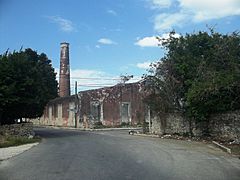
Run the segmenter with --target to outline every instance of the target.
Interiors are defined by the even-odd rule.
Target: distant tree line
[[[156,113],[182,112],[188,118],[197,122],[208,121],[209,116],[214,113],[227,112],[225,111],[240,109],[240,37],[238,32],[234,32],[230,34],[222,34],[210,29],[210,32],[201,31],[196,33],[183,35],[177,38],[174,36],[175,32],[170,32],[170,39],[160,39],[158,38],[161,44],[166,50],[166,55],[157,62],[151,65],[150,74],[145,75],[145,81],[147,86],[147,90],[153,92],[144,99]]]
[[[9,124],[14,123],[16,119],[25,118],[35,118],[41,116],[43,112],[45,106],[49,101],[51,99],[57,97],[58,85],[56,79],[56,75],[50,61],[47,56],[43,53],[39,54],[35,51],[29,48],[23,51],[21,50],[18,52],[7,52],[1,55],[0,56],[0,124]]]

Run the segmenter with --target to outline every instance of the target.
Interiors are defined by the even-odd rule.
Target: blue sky
[[[52,60],[53,67],[58,71],[59,67],[60,45],[61,41],[70,43],[70,61],[72,81],[77,80],[79,85],[79,91],[96,85],[103,86],[116,84],[120,75],[134,75],[133,81],[137,81],[145,73],[150,62],[156,61],[164,55],[164,51],[158,46],[155,36],[166,37],[169,32],[173,29],[179,34],[191,33],[195,31],[203,30],[207,30],[206,25],[213,27],[218,31],[222,33],[229,33],[240,29],[240,0],[50,0],[0,0],[0,53],[2,54],[9,48],[11,51],[30,47],[40,53],[43,52]]]

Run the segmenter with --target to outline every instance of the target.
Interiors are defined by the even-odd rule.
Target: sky
[[[60,64],[60,42],[66,42],[70,43],[71,86],[73,94],[74,81],[78,81],[78,91],[88,89],[114,85],[120,82],[120,75],[133,75],[133,78],[128,82],[135,82],[141,79],[142,75],[147,73],[150,63],[158,61],[163,56],[165,52],[163,48],[158,46],[159,42],[154,38],[157,36],[167,38],[170,31],[175,30],[178,35],[183,35],[200,31],[208,31],[208,27],[213,27],[217,31],[225,34],[240,30],[240,0],[50,0],[0,0],[0,54],[4,53],[8,49],[12,51],[24,48],[31,48],[39,53],[45,53],[51,61],[54,68],[58,73]]]

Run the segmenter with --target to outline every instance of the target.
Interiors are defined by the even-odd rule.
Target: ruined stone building
[[[45,109],[43,116],[38,120],[34,122],[42,125],[77,127],[92,127],[97,124],[102,124],[106,126],[112,126],[110,127],[118,126],[122,124],[127,124],[136,125],[142,123],[144,120],[145,114],[144,113],[145,108],[142,100],[140,90],[141,90],[140,83],[124,84],[117,84],[116,86],[103,88],[98,89],[79,92],[77,96],[75,95],[70,96],[70,79],[69,56],[69,43],[63,42],[65,43],[61,43],[60,64],[59,95],[60,97],[53,100],[49,102]]]
[[[145,113],[145,107],[142,101],[140,90],[140,83],[132,83],[130,84],[120,84],[115,86],[98,89],[79,92],[77,98],[75,95],[71,96],[57,98],[49,102],[45,109],[43,116],[40,118],[39,123],[43,125],[64,126],[75,127],[77,119],[77,126],[90,128],[100,123],[106,126],[113,127],[118,126],[122,124],[128,124],[135,125],[140,124],[144,121]]]
[[[117,126],[123,123],[128,124],[134,125],[141,124],[144,119],[144,105],[142,102],[140,91],[140,83],[133,83],[131,84],[121,84],[111,87],[98,89],[94,90],[84,91],[79,93],[80,111],[80,118],[84,118],[84,114],[91,122],[102,122],[103,125],[110,126]]]
[[[150,122],[148,124],[150,133],[161,134],[176,134],[185,135],[190,133],[190,132],[197,136],[204,134],[205,129],[208,128],[211,136],[226,139],[232,139],[240,142],[240,111],[228,112],[220,114],[213,114],[209,119],[209,124],[191,122],[180,112],[166,114],[161,116],[156,113],[152,113],[145,103],[144,105],[143,99],[149,92],[144,90],[144,83],[139,82],[128,84],[118,84],[114,86],[91,90],[82,91],[75,95],[70,96],[70,79],[69,56],[69,43],[61,43],[60,66],[59,93],[60,97],[50,101],[47,106],[46,106],[42,117],[34,121],[35,124],[57,126],[71,127],[92,128],[101,124],[110,127],[116,127],[122,124],[128,124],[133,125],[142,124],[145,122]]]

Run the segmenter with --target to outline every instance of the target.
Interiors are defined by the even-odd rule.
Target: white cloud
[[[116,16],[117,15],[116,11],[110,9],[106,11],[108,12],[106,13]]]
[[[137,63],[137,65],[136,66],[141,69],[148,69],[151,63],[152,62],[147,61],[142,63]]]
[[[107,80],[109,81],[102,79],[108,77],[108,74],[102,71],[97,70],[81,69],[72,69],[71,71],[70,69],[71,83],[71,87],[74,87],[75,81],[77,81],[78,87],[78,91],[81,91],[91,89],[95,89],[100,88],[106,86],[112,86],[117,83],[116,82]]]
[[[170,37],[169,33],[165,33],[161,35],[162,36],[156,36],[146,37],[138,40],[135,44],[136,45],[143,47],[157,47],[161,45],[161,42],[162,41],[167,39],[171,38]],[[173,35],[173,37],[178,38],[180,37],[180,35],[176,33],[176,34]],[[160,42],[158,39],[159,39],[161,40]],[[159,38],[157,39],[157,37]]]
[[[203,22],[208,20],[219,19],[226,17],[233,16],[240,16],[240,0],[145,0],[152,4],[151,8],[162,10],[163,7],[170,7],[174,2],[175,7],[173,12],[165,11],[158,14],[154,16],[153,24],[154,22],[154,30],[158,32],[162,32],[171,30],[177,27],[181,27],[188,23],[196,23]]]
[[[96,89],[104,87],[109,87],[114,86],[121,82],[120,74],[119,76],[118,76],[104,72],[104,71],[92,69],[70,69],[70,80],[71,94],[74,94],[75,90],[75,81],[77,81],[78,88],[78,92],[81,91],[93,89]],[[141,76],[134,76],[133,78],[126,82],[128,83],[132,83],[141,80]],[[55,68],[55,72],[57,75],[57,79],[59,82],[59,68]]]
[[[106,73],[102,71],[97,70],[81,69],[70,69],[70,78],[74,80],[75,78],[75,80],[80,78],[81,83],[82,81],[86,81],[85,77],[86,78],[100,77],[106,76]],[[59,80],[59,68],[55,68],[55,73],[57,73],[57,77]],[[89,81],[88,79],[87,81]]]
[[[95,70],[79,69],[71,69],[71,77],[72,79],[77,78],[83,78],[96,77],[100,77],[106,75],[106,73],[102,71]]]
[[[170,37],[170,33],[165,33],[160,36],[158,36],[159,40],[160,40],[159,45],[163,44],[161,43],[169,39]],[[173,35],[172,36],[172,37],[177,38],[181,37],[180,36],[180,34],[176,33]]]
[[[59,16],[44,16],[53,22],[59,25],[60,29],[65,32],[71,32],[76,31],[76,30],[73,25],[72,21],[69,20],[61,17]]]
[[[94,46],[99,49],[100,48],[102,47],[99,45]]]
[[[110,39],[106,38],[102,38],[97,41],[102,44],[109,45],[118,44]]]
[[[87,69],[71,69],[70,72],[70,82],[72,95],[74,91],[75,81],[77,81],[78,87],[78,91],[81,91],[91,89],[95,89],[103,87],[112,86],[116,85],[120,80],[120,78],[109,74],[103,71]],[[55,68],[55,72],[57,73],[57,80],[59,80],[59,69],[57,68]]]
[[[171,6],[172,2],[171,0],[148,0],[152,9],[165,8],[167,8]]]
[[[183,9],[185,11],[191,12],[193,15],[193,20],[198,22],[199,21],[203,21],[213,19],[218,19],[229,16],[240,15],[240,0],[178,0],[180,4],[181,9]]]
[[[129,81],[125,82],[128,84],[129,83],[135,83],[140,81],[141,79],[142,81],[142,76],[133,76],[133,79],[132,77]]]
[[[158,42],[159,46],[163,46],[162,45],[163,42],[167,42],[167,41],[170,37],[170,33],[165,33],[160,36],[158,36]],[[171,36],[175,38],[179,38],[181,35],[177,33],[176,33],[172,35]]]
[[[159,32],[161,32],[167,30],[172,30],[175,26],[181,27],[184,22],[188,20],[187,14],[182,13],[178,13],[172,14],[163,13],[158,15],[154,18],[154,29]]]
[[[134,44],[142,47],[158,47],[159,42],[156,37],[157,36],[152,36],[150,37],[145,37],[141,39],[140,39]]]

